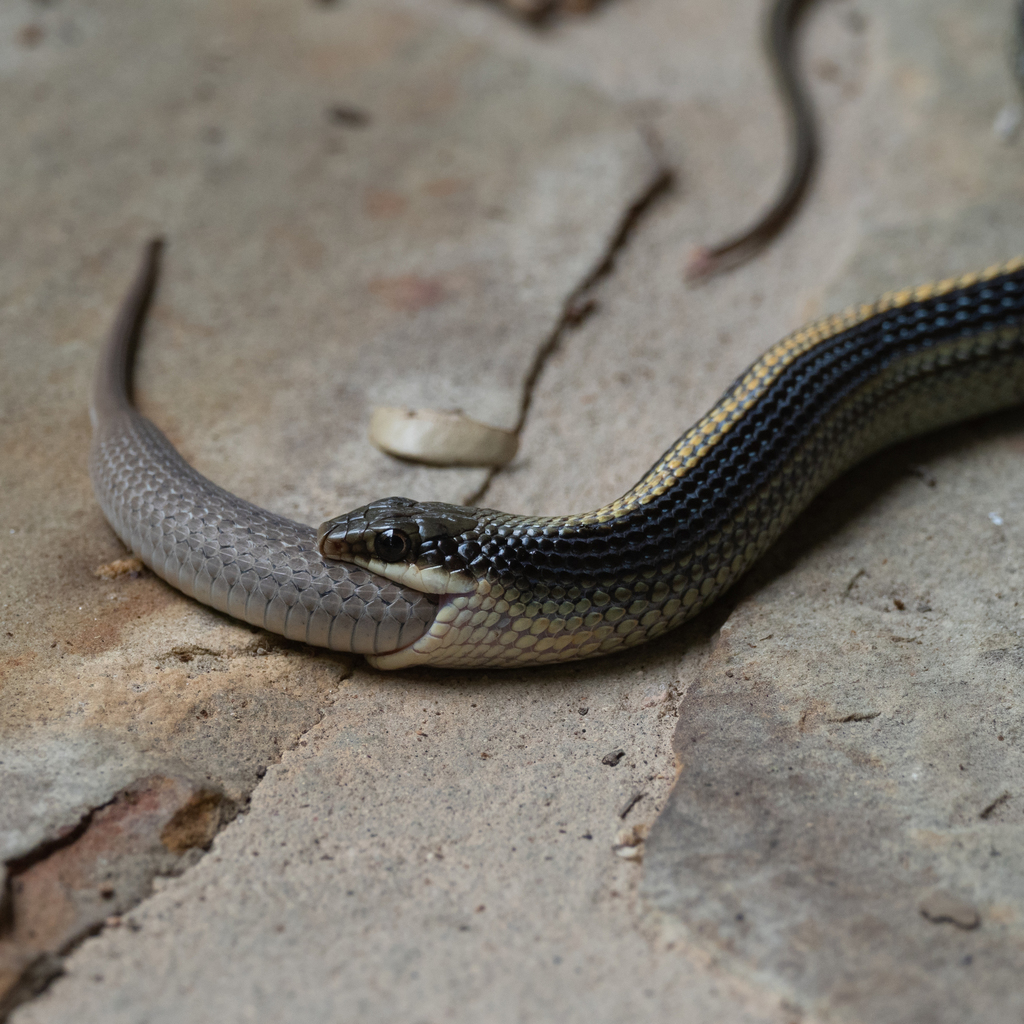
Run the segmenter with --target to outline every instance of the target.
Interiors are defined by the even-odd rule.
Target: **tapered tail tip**
[[[688,281],[697,281],[711,276],[719,270],[719,261],[711,249],[705,246],[699,246],[692,251],[684,271],[684,279]]]

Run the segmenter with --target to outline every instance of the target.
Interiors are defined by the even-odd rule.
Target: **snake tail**
[[[817,133],[812,106],[797,69],[795,31],[801,13],[812,0],[777,0],[769,13],[765,35],[765,49],[788,122],[789,164],[781,189],[771,204],[754,223],[715,245],[697,247],[691,255],[685,271],[686,279],[697,280],[734,267],[752,257],[784,228],[804,196],[815,167],[818,151]]]

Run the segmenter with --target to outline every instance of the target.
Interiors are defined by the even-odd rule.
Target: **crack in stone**
[[[1010,795],[1009,791],[1004,791],[984,808],[979,815],[980,819],[987,820],[998,809],[1010,799]]]
[[[519,416],[513,431],[517,436],[521,435],[530,411],[536,387],[549,360],[559,349],[566,334],[580,325],[598,310],[597,301],[591,293],[597,285],[610,275],[620,254],[629,242],[639,223],[657,201],[670,191],[674,183],[673,171],[663,164],[643,193],[627,208],[601,259],[565,300],[559,320],[547,338],[536,351],[524,381]],[[479,506],[484,499],[495,477],[505,467],[492,467],[488,471],[480,487],[467,498],[465,503],[469,506]]]
[[[206,783],[155,774],[138,780],[82,816],[76,824],[5,864],[8,876],[0,909],[0,1022],[18,1006],[40,994],[63,972],[63,958],[87,938],[138,905],[151,891],[155,877],[179,874],[200,859],[218,831],[238,813],[236,803]]]
[[[873,720],[881,715],[881,711],[872,711],[870,712],[854,712],[841,717],[833,717],[826,720],[831,724],[843,724],[860,722]]]

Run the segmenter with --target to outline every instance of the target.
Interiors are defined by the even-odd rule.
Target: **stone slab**
[[[208,857],[69,957],[66,974],[14,1021],[272,1019],[289,1013],[334,1020],[340,1007],[361,1019],[497,1019],[760,1021],[929,1019],[947,985],[960,985],[949,1004],[982,1021],[1015,1008],[1006,980],[1017,956],[1014,872],[982,875],[982,846],[957,851],[950,830],[1015,832],[1013,742],[939,716],[944,701],[967,715],[979,708],[957,697],[955,671],[998,652],[975,696],[1018,718],[1007,564],[1016,564],[1012,455],[1018,426],[1012,415],[886,455],[828,495],[735,599],[680,634],[616,660],[529,673],[381,677],[341,662],[305,682],[323,715],[255,788],[251,812],[219,834]],[[676,190],[651,208],[592,295],[597,309],[575,330],[564,330],[535,390],[519,458],[490,484],[486,502],[524,512],[591,508],[620,492],[770,343],[805,319],[884,287],[1004,259],[1019,250],[1020,148],[991,130],[996,113],[1019,99],[1005,63],[1005,4],[821,2],[807,24],[803,52],[826,127],[822,170],[798,220],[760,260],[696,289],[683,288],[680,275],[691,247],[732,229],[771,194],[782,160],[779,118],[757,51],[757,4],[635,0],[532,34],[483,4],[396,0],[396,10],[559,81],[570,78],[647,129],[676,173]],[[281,314],[258,303],[272,276],[256,253],[212,247],[218,271],[192,270],[187,308],[215,308],[195,283],[230,281],[261,315],[246,322],[255,337]],[[852,828],[863,809],[836,771],[842,742],[876,825],[909,860],[879,863],[889,847],[854,833],[853,880],[842,899],[821,899],[842,853],[828,829]],[[750,794],[721,789],[742,772],[773,812],[793,874],[753,873],[727,861],[764,840],[750,824]],[[947,777],[930,769],[916,781],[900,776],[922,751],[948,761],[956,742],[971,748],[951,825]],[[773,744],[723,748],[706,738],[711,777],[683,747],[691,722],[719,728],[725,715],[738,734]],[[898,616],[926,623],[922,642],[863,642],[864,670],[847,677],[853,629],[881,632]],[[263,465],[244,467],[209,442],[201,454],[208,473],[230,471],[264,501],[274,487]],[[166,624],[165,651],[199,618],[171,595],[149,618]],[[801,799],[769,786],[802,750],[815,773]],[[171,420],[168,370],[150,361],[144,398]],[[305,303],[310,284],[291,242],[274,268]],[[914,960],[903,978],[871,948],[871,934],[888,950],[905,934]],[[757,661],[761,703],[742,705],[744,681],[726,659]],[[438,294],[408,278],[380,293],[397,306]],[[296,682],[317,660],[291,649],[273,653]],[[709,826],[697,836],[720,865],[693,863],[691,819]],[[808,708],[806,748],[793,748],[795,707]],[[677,705],[682,774],[676,789],[670,743]],[[292,494],[315,506],[323,477],[315,474]],[[223,634],[210,650],[244,649],[254,638]],[[720,806],[694,792],[706,780],[729,798]],[[910,600],[932,589],[945,596],[926,613]],[[922,916],[936,917],[980,915],[974,930]],[[270,408],[280,427],[290,404],[249,409],[250,423]],[[1005,544],[992,542],[990,511],[1004,519]],[[105,316],[121,286],[107,274]],[[181,328],[164,321],[167,357]],[[276,467],[296,453],[270,444]],[[822,926],[809,934],[800,924],[820,911]],[[252,680],[254,694],[272,686],[271,674]],[[849,599],[838,593],[864,568]],[[299,302],[284,311],[301,324]]]
[[[212,788],[242,808],[264,773],[317,722],[351,669],[353,660],[281,642],[192,603],[149,574],[102,571],[125,554],[94,503],[86,470],[89,388],[97,355],[147,236],[164,233],[170,248],[139,371],[139,403],[202,472],[245,497],[314,524],[344,508],[396,491],[460,501],[485,480],[482,470],[428,470],[387,458],[366,442],[369,411],[377,402],[459,408],[486,422],[515,426],[532,360],[556,328],[570,295],[604,258],[624,215],[661,174],[656,156],[619,106],[579,83],[493,52],[486,44],[393,4],[175,4],[148,9],[84,2],[7,5],[0,14],[2,236],[0,315],[6,351],[0,406],[4,442],[0,678],[0,858],[14,865],[49,848],[123,791],[152,776]],[[76,940],[99,922],[72,914]],[[149,886],[124,882],[138,899]]]
[[[778,552],[716,613],[729,621],[682,700],[675,744],[682,774],[645,847],[645,894],[687,937],[814,1020],[1004,1020],[1018,1017],[1020,887],[1014,802],[1021,787],[1016,735],[1020,714],[1020,540],[1015,519],[1020,416],[1011,414],[887,452],[829,492],[798,524]],[[1005,4],[817,4],[804,30],[803,55],[824,125],[823,158],[814,187],[794,224],[757,261],[695,289],[678,286],[687,245],[715,237],[768,195],[779,165],[776,117],[760,65],[743,62],[757,44],[750,6],[649,4],[640,13],[617,7],[578,29],[555,28],[536,49],[543,60],[601,83],[648,121],[680,172],[678,193],[663,204],[597,297],[602,308],[553,356],[522,440],[520,460],[494,482],[488,499],[546,513],[597,506],[622,491],[772,341],[805,320],[894,287],[988,265],[1024,252],[1019,141],[993,131],[999,111],[1020,109],[1019,89],[1009,74],[1010,25]],[[943,891],[979,913],[980,925],[969,931],[922,915]],[[699,34],[704,49],[685,55],[656,41]],[[505,29],[492,30],[511,53],[527,45]],[[644,68],[628,58],[642,48]]]
[[[142,362],[140,402],[199,468],[225,487],[308,522],[397,489],[457,500],[483,480],[480,470],[429,471],[388,459],[365,442],[368,408],[377,400],[462,407],[482,419],[514,424],[531,358],[556,326],[568,295],[600,260],[625,211],[658,172],[647,145],[611,103],[397,9],[371,3],[324,10],[265,3],[243,17],[228,4],[124,15],[119,8],[97,3],[51,11],[26,7],[22,20],[40,33],[9,56],[4,155],[6,249],[19,257],[4,263],[2,313],[8,345],[4,383],[4,747],[7,771],[24,781],[27,830],[14,785],[4,788],[14,830],[5,830],[5,856],[18,855],[68,816],[102,801],[153,760],[184,758],[199,774],[247,774],[250,788],[254,771],[317,719],[320,695],[348,671],[347,659],[306,654],[290,663],[291,649],[183,599],[153,577],[96,579],[93,570],[122,554],[92,499],[86,471],[88,387],[99,347],[146,235],[166,231],[172,247]],[[371,119],[356,129],[331,114],[342,101]]]
[[[687,954],[685,942],[660,942],[636,895],[642,864],[613,854],[620,833],[651,819],[672,781],[671,735],[677,693],[659,682],[668,666],[692,666],[697,657],[692,631],[649,661],[442,679],[432,675],[384,677],[358,672],[342,686],[320,725],[311,728],[254,791],[249,813],[220,833],[206,859],[177,879],[159,880],[157,893],[99,936],[82,943],[48,993],[14,1013],[13,1021],[128,1021],[361,1020],[674,1020],[685,998],[688,1020],[741,1024],[787,1021],[774,998]],[[617,748],[625,752],[613,767],[602,760]]]

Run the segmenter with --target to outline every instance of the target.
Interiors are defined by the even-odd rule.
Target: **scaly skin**
[[[160,431],[133,408],[130,398],[132,356],[155,280],[159,245],[154,243],[118,320],[99,370],[93,401],[92,477],[99,502],[118,534],[155,572],[190,596],[255,625],[314,645],[362,653],[380,669],[419,665],[510,667],[591,657],[643,643],[696,615],[742,575],[824,486],[856,462],[889,443],[1024,400],[1024,259],[964,277],[895,293],[798,330],[774,346],[739,379],[708,414],[680,438],[625,496],[591,513],[539,519],[480,509],[387,498],[313,528],[274,515],[223,490],[190,468]]]
[[[730,587],[829,482],[860,460],[887,445],[946,424],[1013,405],[1024,399],[1024,260],[978,274],[898,292],[805,327],[777,343],[740,378],[705,417],[679,439],[626,496],[589,514],[536,518],[389,497],[327,522],[317,532],[324,556],[351,562],[411,588],[442,595],[443,604],[428,632],[401,651],[371,659],[382,669],[421,664],[474,667],[536,664],[597,656],[647,641],[693,617]]]
[[[261,628],[318,646],[373,655],[394,652],[425,634],[438,610],[438,597],[408,589],[357,567],[326,561],[318,551],[314,528],[268,512],[216,486],[186,463],[164,435],[131,405],[131,373],[135,348],[156,280],[161,245],[154,241],[147,249],[140,273],[120,312],[97,373],[91,409],[93,432],[89,469],[99,503],[118,536],[155,573],[191,597]]]

